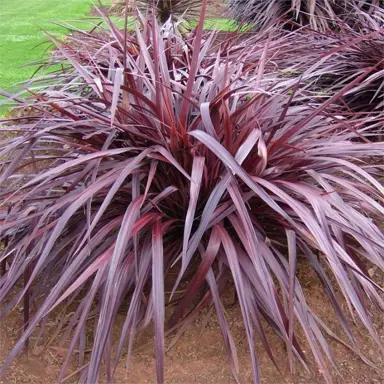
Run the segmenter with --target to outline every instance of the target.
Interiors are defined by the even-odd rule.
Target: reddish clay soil
[[[207,312],[203,312],[170,350],[166,353],[166,384],[203,384],[210,383],[231,384],[235,383],[231,374],[217,320],[213,312],[207,320]],[[335,384],[377,384],[384,383],[384,361],[377,348],[361,324],[354,325],[351,320],[351,327],[366,357],[377,366],[377,371],[369,367],[352,352],[333,339],[327,338],[344,380],[332,370],[332,376]],[[40,347],[34,348],[33,341],[37,339],[31,337],[31,346],[28,359],[24,354],[17,358],[4,377],[0,378],[0,384],[15,384],[24,383],[51,384],[55,383],[66,351],[65,347],[58,347],[58,343],[47,350]],[[325,382],[315,365],[311,367],[313,372],[309,373],[297,363],[295,375],[290,375],[288,371],[285,346],[273,332],[266,327],[266,333],[279,368],[286,376],[285,378],[280,375],[257,339],[255,348],[258,352],[263,384],[320,384]],[[128,369],[125,368],[124,358],[118,369],[115,379],[116,384],[156,384],[153,337],[151,329],[144,334],[139,335],[135,346],[133,358]],[[336,321],[332,310],[316,277],[311,270],[304,267],[300,271],[300,280],[305,288],[307,300],[319,317],[323,319],[332,331],[345,339]],[[225,307],[228,321],[236,343],[240,364],[240,379],[243,384],[253,383],[247,344],[240,311],[238,305],[231,305],[232,298],[227,298]],[[4,360],[6,355],[17,340],[22,321],[22,311],[15,311],[1,324],[0,345],[0,363]],[[384,319],[378,311],[375,316],[375,326],[384,343]],[[48,332],[44,334],[44,341],[48,340],[57,326],[54,321],[48,324]],[[314,362],[299,329],[298,337],[308,355],[308,361]],[[117,340],[123,319],[123,314],[117,321],[114,335]],[[75,357],[69,367],[68,376],[79,368]],[[76,373],[65,382],[75,384],[78,377]],[[379,284],[383,285],[384,279],[376,276]],[[170,343],[174,335],[166,339],[166,346]],[[102,377],[100,383],[107,383]],[[90,328],[89,335],[93,334]]]
[[[213,1],[209,1],[207,12],[207,16],[209,17],[218,18],[222,18],[228,16],[228,12],[226,8],[226,0],[211,0]]]
[[[208,4],[207,11],[207,16],[213,18],[223,18],[227,16],[228,16],[228,12],[226,8],[226,0],[210,0]],[[99,13],[95,10],[94,9],[89,13],[93,16],[99,16]],[[122,1],[120,0],[113,0],[113,4],[119,3]],[[101,7],[105,10],[107,10],[107,7]],[[122,11],[118,11],[119,14]],[[111,9],[117,9],[115,8],[117,7],[113,8]]]

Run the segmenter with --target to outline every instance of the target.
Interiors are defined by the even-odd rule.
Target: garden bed
[[[208,316],[205,310],[186,330],[184,334],[166,354],[166,383],[173,384],[234,384],[223,343],[217,319],[214,313]],[[339,364],[338,368],[344,377],[344,382],[333,370],[332,374],[335,384],[381,384],[384,376],[384,364],[375,345],[362,326],[359,324],[351,327],[366,356],[377,365],[377,371],[368,366],[353,353],[336,341],[328,339],[334,355]],[[53,384],[56,380],[67,349],[54,345],[46,351],[38,348],[31,348],[28,358],[23,354],[12,365],[5,377],[0,378],[0,384],[17,384],[26,383]],[[325,384],[320,372],[307,373],[300,363],[296,365],[296,376],[289,375],[289,370],[286,364],[286,351],[285,346],[270,329],[266,328],[268,339],[280,369],[287,376],[286,381],[278,372],[258,340],[256,339],[263,384]],[[156,380],[153,335],[147,331],[137,339],[129,369],[125,370],[124,357],[118,368],[115,380],[115,384],[154,384]],[[303,264],[299,272],[310,304],[319,317],[325,320],[332,331],[339,336],[343,337],[328,301],[324,297],[323,289],[312,270]],[[227,317],[238,351],[241,370],[240,379],[242,384],[252,383],[252,374],[247,343],[240,311],[238,304],[233,305],[233,296],[225,299]],[[22,312],[15,312],[2,323],[0,345],[0,362],[18,339],[18,330],[22,325]],[[376,311],[376,326],[380,337],[384,341],[384,318]],[[125,316],[120,315],[117,321],[114,333],[117,338]],[[73,373],[79,368],[74,360],[69,368]],[[76,375],[68,378],[67,383],[76,384]],[[49,339],[56,327],[52,323],[50,333],[44,338]],[[173,340],[174,334],[166,339],[166,346]],[[384,277],[380,282],[384,286]],[[305,343],[302,336],[299,341]],[[101,384],[106,383],[105,377]]]

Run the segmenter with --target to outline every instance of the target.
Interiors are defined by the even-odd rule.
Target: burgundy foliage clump
[[[11,118],[0,129],[13,135],[1,141],[0,239],[4,245],[0,252],[4,273],[0,278],[0,301],[5,303],[1,318],[23,301],[26,321],[25,330],[0,371],[4,371],[38,329],[43,330],[49,316],[64,314],[70,305],[74,312],[68,323],[62,321],[56,334],[69,338],[68,352],[58,381],[62,380],[73,352],[78,352],[80,366],[86,364],[80,382],[96,383],[103,363],[110,379],[127,345],[129,357],[137,330],[154,325],[158,383],[164,383],[165,334],[189,323],[203,307],[214,307],[235,380],[239,380],[236,350],[224,311],[222,296],[233,285],[241,309],[256,383],[260,378],[254,341],[257,336],[275,363],[264,329],[266,321],[286,345],[291,370],[297,360],[308,368],[308,361],[296,336],[296,328],[301,328],[315,360],[328,383],[331,379],[327,364],[336,365],[325,335],[336,337],[310,307],[297,273],[299,261],[314,269],[324,288],[324,295],[335,312],[346,339],[338,340],[362,356],[336,291],[341,292],[350,312],[361,321],[381,349],[381,342],[373,324],[368,303],[383,309],[382,288],[372,280],[367,270],[373,266],[384,269],[384,237],[376,219],[383,215],[383,183],[379,180],[384,143],[378,139],[379,123],[360,111],[367,106],[340,108],[354,89],[357,94],[371,76],[364,65],[351,79],[332,84],[330,93],[324,98],[308,91],[314,64],[288,69],[291,35],[279,32],[233,39],[217,45],[216,32],[204,33],[202,17],[197,28],[184,38],[170,22],[160,28],[154,19],[143,19],[134,33],[120,30],[106,18],[108,28],[78,33],[58,44],[52,62],[62,62],[62,69],[46,80],[36,80],[27,99],[16,98],[17,102],[34,110],[29,118]],[[345,71],[352,74],[350,57],[362,57],[360,45],[344,44],[330,60],[316,63],[322,74],[337,68],[336,60],[345,61]],[[111,352],[112,332],[116,316],[123,311],[125,318],[115,356]],[[89,359],[85,357],[86,329],[95,326]],[[281,70],[299,74],[288,78],[281,76]],[[165,305],[172,304],[171,317],[165,316]],[[165,284],[173,286],[171,295],[165,293]]]

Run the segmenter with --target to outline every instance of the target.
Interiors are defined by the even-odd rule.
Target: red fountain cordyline
[[[267,53],[281,42],[271,39],[262,44],[235,46],[227,44],[216,52],[210,48],[215,34],[203,34],[201,23],[186,41],[168,23],[160,29],[154,20],[142,20],[142,26],[124,42],[124,33],[109,22],[108,31],[84,33],[57,44],[56,60],[67,61],[54,84],[33,92],[35,114],[26,122],[10,121],[0,130],[17,134],[1,142],[1,181],[0,239],[8,241],[0,256],[6,272],[0,279],[0,300],[6,303],[1,318],[23,300],[28,325],[1,369],[2,374],[35,331],[54,312],[76,305],[64,335],[72,335],[59,380],[63,380],[70,358],[77,347],[80,364],[85,364],[83,344],[90,314],[96,318],[91,356],[81,375],[81,382],[96,383],[103,360],[110,379],[126,345],[130,357],[136,330],[154,323],[158,383],[164,383],[164,329],[174,330],[194,317],[206,305],[215,309],[234,376],[238,382],[237,355],[221,299],[229,278],[233,281],[243,317],[255,382],[260,382],[254,339],[257,335],[272,358],[261,317],[267,321],[287,347],[291,370],[296,359],[307,367],[308,361],[296,338],[295,327],[303,329],[309,347],[327,382],[332,382],[326,360],[336,365],[324,336],[329,330],[308,305],[297,272],[298,254],[315,270],[348,341],[343,343],[362,356],[334,290],[338,286],[353,315],[361,320],[379,347],[383,348],[366,304],[372,301],[384,310],[381,287],[372,280],[367,271],[372,264],[384,270],[384,237],[375,220],[383,212],[383,186],[376,176],[382,168],[371,160],[382,156],[384,143],[369,141],[377,127],[341,119],[328,109],[363,78],[356,79],[324,102],[301,103],[298,87],[292,94],[274,92],[264,72],[271,71]],[[164,285],[177,272],[173,293],[187,274],[191,277],[182,296],[172,295],[178,301],[170,319],[166,319],[164,308],[170,298],[165,296]],[[111,356],[112,329],[118,312],[128,300],[129,305],[115,356]],[[23,288],[17,283],[24,278]]]

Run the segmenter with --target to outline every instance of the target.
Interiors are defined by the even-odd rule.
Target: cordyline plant
[[[286,345],[291,371],[297,359],[309,370],[309,364],[295,333],[300,326],[316,361],[327,382],[332,382],[327,362],[337,369],[325,334],[338,338],[308,305],[297,273],[298,257],[304,257],[317,274],[348,341],[338,340],[361,356],[336,290],[340,290],[354,318],[360,319],[382,351],[367,305],[371,302],[384,309],[380,286],[366,272],[371,265],[384,269],[384,237],[374,218],[383,213],[383,187],[377,177],[382,166],[370,162],[382,156],[384,143],[369,141],[376,128],[354,126],[326,112],[327,108],[360,80],[355,80],[323,104],[297,105],[294,94],[276,94],[262,86],[268,46],[228,47],[215,52],[209,50],[215,33],[203,34],[203,16],[197,28],[186,41],[180,37],[169,22],[160,29],[154,20],[142,20],[142,26],[124,40],[124,33],[109,22],[109,34],[86,33],[57,44],[56,56],[68,62],[53,85],[32,91],[36,113],[29,122],[16,125],[11,120],[0,130],[17,135],[1,142],[1,188],[0,235],[5,244],[0,259],[7,266],[0,280],[0,301],[7,299],[1,318],[24,300],[25,330],[0,370],[2,374],[39,326],[41,335],[49,315],[71,305],[73,316],[61,321],[71,339],[58,381],[62,381],[71,356],[77,350],[80,366],[85,363],[85,343],[89,316],[96,319],[90,356],[79,382],[97,383],[103,361],[109,381],[127,345],[129,359],[137,330],[154,324],[157,382],[164,383],[165,332],[189,323],[204,306],[215,308],[234,377],[239,382],[236,350],[221,299],[232,280],[243,317],[255,383],[261,382],[254,340],[257,336],[276,365],[265,331],[263,318]],[[111,354],[112,330],[119,310],[126,314],[116,354]],[[171,299],[175,306],[169,319],[165,317],[165,305]],[[172,282],[174,295],[166,296],[164,285]],[[175,293],[181,283],[185,289],[181,296]],[[260,59],[250,65],[249,55]]]
[[[364,112],[375,111],[384,115],[384,58],[382,54],[384,50],[384,29],[380,30],[372,31],[363,34],[354,32],[351,29],[348,34],[338,37],[330,36],[326,46],[329,52],[317,57],[322,59],[316,64],[303,73],[303,78],[310,79],[318,78],[314,81],[315,87],[315,92],[317,88],[324,94],[332,95],[363,74],[365,74],[364,78],[357,84],[346,92],[341,100],[341,105],[345,107],[348,111],[359,112]]]
[[[162,23],[164,23],[170,19],[173,20],[178,20],[182,19],[186,20],[199,18],[202,2],[201,0],[135,0],[129,2],[129,9],[134,10],[136,8],[145,13],[154,9],[158,19]],[[113,9],[119,13],[124,14],[126,10],[127,4],[126,0],[120,0],[114,5]]]
[[[384,109],[384,59],[382,53],[384,49],[384,29],[372,30],[366,30],[366,32],[357,32],[351,29],[347,29],[341,34],[330,34],[318,33],[312,30],[297,31],[281,37],[280,41],[286,41],[290,38],[295,40],[295,45],[290,52],[284,48],[285,55],[276,58],[274,62],[279,69],[283,81],[276,84],[280,88],[284,88],[291,84],[291,90],[299,80],[302,91],[301,96],[307,96],[307,100],[318,98],[325,100],[330,98],[356,79],[361,78],[354,86],[349,88],[337,102],[338,110],[350,113],[355,116],[354,112],[368,113],[373,112],[379,114],[383,119]],[[275,80],[276,76],[271,76]]]
[[[269,41],[267,62],[265,67],[268,74],[263,80],[266,84],[268,79],[276,92],[283,92],[287,87],[291,93],[296,87],[300,87],[300,98],[295,98],[296,102],[300,99],[300,103],[311,102],[316,99],[325,101],[339,92],[353,81],[355,86],[348,89],[332,107],[337,107],[340,113],[350,114],[351,118],[356,116],[355,112],[372,113],[380,119],[384,119],[384,59],[382,53],[384,49],[384,10],[377,10],[375,17],[365,13],[359,24],[352,27],[346,22],[339,22],[339,32],[326,31],[322,32],[307,28],[291,31],[286,31],[274,26],[262,31],[244,40],[243,44],[249,46],[262,43],[268,40],[268,36],[274,36]],[[258,51],[253,58],[251,51],[248,61],[252,62],[259,59]],[[355,82],[357,78],[361,79]]]
[[[241,22],[253,23],[258,29],[269,26],[279,20],[289,19],[300,25],[305,25],[309,24],[313,29],[320,30],[325,30],[336,26],[341,19],[348,19],[352,22],[366,12],[371,13],[375,12],[379,5],[379,0],[368,1],[350,0],[274,0],[229,0],[229,7],[235,19]]]

